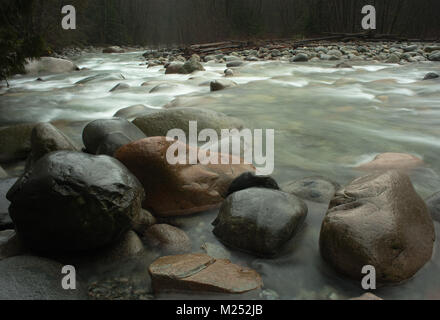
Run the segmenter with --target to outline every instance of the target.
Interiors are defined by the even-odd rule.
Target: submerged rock
[[[77,278],[76,290],[65,290],[61,285],[64,276],[61,272],[63,268],[63,265],[51,260],[32,256],[25,255],[6,259],[0,262],[0,296],[0,300],[87,300],[87,291],[81,280]]]
[[[233,81],[224,79],[220,79],[218,80],[212,81],[210,84],[210,88],[212,92],[216,91],[220,91],[225,89],[237,86],[237,85],[238,84]]]
[[[116,118],[111,119],[96,120],[88,124],[83,131],[83,141],[87,151],[92,154],[100,154],[97,152],[102,152],[105,154],[113,156],[113,153],[120,147],[130,142],[146,138],[146,137],[141,130],[126,119]]]
[[[25,70],[26,74],[36,75],[46,73],[54,73],[56,74],[61,73],[65,73],[75,71],[80,69],[72,62],[68,60],[50,57],[43,57],[36,59],[28,60],[25,66]]]
[[[131,87],[128,84],[124,83],[120,83],[118,84],[109,91],[112,92],[123,90],[129,89]]]
[[[151,209],[156,216],[164,217],[169,216],[193,214],[218,207],[223,200],[222,196],[227,190],[231,182],[243,172],[255,170],[253,166],[243,164],[233,165],[212,164],[202,165],[199,161],[196,165],[184,164],[171,165],[167,159],[168,150],[173,146],[186,151],[187,156],[194,148],[176,141],[169,141],[164,137],[154,137],[134,142],[119,149],[115,155],[130,171],[134,173],[143,185],[148,196],[144,203],[144,208]],[[215,154],[220,164],[222,155]],[[226,156],[232,164],[232,156],[226,155]],[[196,148],[197,155],[200,149]]]
[[[22,124],[8,127],[0,129],[0,163],[5,163],[20,160],[26,159],[28,155],[31,150],[31,135],[32,131],[36,124]]]
[[[305,203],[296,197],[285,192],[274,190],[258,188],[250,188],[234,193],[225,200],[221,208],[218,216],[214,223],[214,234],[225,244],[232,247],[261,256],[272,256],[278,254],[282,248],[293,236],[295,232],[299,229],[306,217],[308,209]]]
[[[40,159],[46,155],[52,152],[59,151],[77,151],[76,147],[72,141],[60,131],[50,123],[40,123],[34,127],[31,136],[31,151],[27,163],[27,170],[33,165]]]
[[[171,255],[189,253],[191,250],[191,241],[187,234],[182,230],[167,224],[156,224],[147,229],[143,236],[145,241],[151,248],[155,248],[159,250],[163,254],[167,255]]]
[[[424,78],[423,80],[429,80],[436,79],[440,77],[437,73],[431,72],[429,73],[427,73]]]
[[[329,203],[334,196],[336,192],[340,187],[340,185],[328,179],[321,177],[309,177],[297,180],[296,180],[283,184],[281,188],[284,191],[297,196],[302,199],[311,201],[319,203]]]
[[[203,254],[188,254],[183,255],[164,257],[157,260],[150,266],[149,270],[152,276],[153,288],[156,293],[171,291],[214,292],[240,294],[261,288],[263,284],[261,277],[256,271],[233,264],[227,260],[218,260]]]
[[[418,167],[423,166],[424,164],[423,160],[413,155],[402,153],[384,153],[376,156],[374,160],[368,163],[360,165],[357,169],[374,171],[375,170],[391,170],[395,169],[402,170],[409,170]]]
[[[426,198],[426,203],[428,207],[428,209],[434,221],[440,222],[440,192],[434,194],[427,199]]]
[[[15,224],[17,232],[26,246],[37,251],[64,252],[90,250],[104,246],[118,240],[120,236],[131,228],[132,221],[139,213],[144,196],[144,191],[138,181],[123,165],[113,158],[105,156],[96,156],[75,152],[60,151],[47,155],[36,163],[33,168],[17,181],[6,196],[12,202],[9,210],[11,217]]]
[[[186,107],[182,108],[174,108],[161,111],[140,117],[134,120],[133,122],[147,137],[167,136],[168,132],[173,129],[180,129],[184,131],[187,137],[189,136],[189,121],[197,121],[197,127],[199,132],[205,129],[211,129],[216,130],[219,135],[222,129],[232,129],[236,128],[240,130],[243,129],[244,125],[242,121],[236,118],[230,117],[222,113],[198,108]]]
[[[337,193],[332,202],[322,225],[320,240],[320,248],[322,257],[339,272],[355,279],[360,279],[364,276],[361,272],[364,266],[370,265],[376,267],[377,283],[399,283],[410,278],[431,259],[435,237],[433,223],[424,202],[415,191],[408,176],[400,171],[388,171],[388,172],[369,175],[355,180]]]
[[[256,187],[259,188],[263,188],[277,190],[281,190],[277,183],[272,177],[266,176],[258,176],[253,172],[245,172],[233,181],[230,186],[227,192],[226,197],[236,192],[247,189]]]

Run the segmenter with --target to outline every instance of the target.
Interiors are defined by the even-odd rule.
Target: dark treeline
[[[48,43],[54,46],[97,44],[129,44],[154,45],[185,44],[207,42],[237,38],[240,39],[260,37],[266,38],[316,35],[325,32],[361,32],[362,7],[367,4],[373,4],[377,10],[377,32],[382,33],[402,35],[419,38],[424,37],[437,37],[440,33],[440,0],[434,0],[66,0],[25,0],[33,3],[32,23],[33,32],[42,35]],[[77,31],[64,31],[61,27],[61,7],[67,4],[73,4],[77,10]],[[17,0],[0,0],[2,11]]]

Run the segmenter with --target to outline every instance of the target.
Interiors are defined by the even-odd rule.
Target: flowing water
[[[1,88],[0,107],[0,126],[26,122],[53,122],[79,143],[81,131],[87,121],[111,117],[121,108],[139,104],[158,110],[179,96],[183,105],[212,109],[243,119],[249,128],[275,129],[275,171],[273,175],[281,184],[293,179],[316,175],[326,176],[342,184],[363,174],[354,168],[359,164],[368,161],[383,152],[402,152],[414,154],[422,158],[427,165],[412,172],[411,177],[419,193],[425,198],[440,189],[440,81],[421,81],[427,72],[440,72],[440,63],[420,63],[401,65],[359,62],[351,69],[334,69],[335,62],[303,63],[294,64],[278,61],[250,63],[238,69],[235,76],[230,79],[238,83],[238,87],[210,94],[209,81],[222,78],[225,64],[205,63],[206,71],[187,75],[165,75],[162,67],[147,68],[142,62],[141,52],[108,55],[98,54],[83,55],[75,61],[80,67],[89,69],[67,74],[43,76],[44,81],[37,81],[35,76],[18,76],[11,79],[11,89]],[[282,299],[311,299],[346,298],[362,294],[360,284],[338,276],[321,261],[318,247],[319,229],[327,207],[309,202],[309,214],[305,227],[291,242],[279,258],[270,260],[256,258],[232,251],[232,261],[250,266],[261,273],[267,289],[275,290]],[[440,295],[440,259],[436,253],[432,260],[411,280],[402,285],[380,289],[377,294],[385,298],[428,298]],[[191,236],[196,252],[205,241],[220,244],[211,233],[216,211],[178,220],[179,224]],[[161,83],[174,84],[159,93],[148,93],[152,88]],[[121,82],[129,84],[130,89],[113,92],[108,91]],[[82,84],[77,82],[92,76],[99,76]],[[437,235],[440,231],[440,226],[436,223]]]

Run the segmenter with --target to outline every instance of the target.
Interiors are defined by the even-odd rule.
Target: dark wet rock
[[[226,199],[221,207],[219,215],[213,224],[215,226],[214,233],[224,244],[235,248],[261,256],[272,256],[278,254],[282,248],[293,236],[295,232],[299,229],[306,217],[308,209],[305,203],[297,197],[281,191],[258,188],[251,188],[234,193]]]
[[[431,61],[440,61],[440,51],[435,51],[431,53],[428,58]]]
[[[298,54],[294,56],[291,60],[291,62],[307,62],[309,59],[308,55],[303,53],[298,53]]]
[[[334,67],[339,68],[352,68],[352,66],[347,63],[343,62],[338,64]]]
[[[349,299],[354,301],[359,300],[367,301],[372,300],[372,301],[376,300],[378,301],[383,299],[371,293],[366,293],[361,296],[356,298]]]
[[[0,232],[0,261],[9,258],[16,256],[23,255],[25,251],[20,240],[16,234],[14,230],[5,230]]]
[[[92,154],[97,154],[99,148],[102,144],[102,150],[113,150],[118,145],[119,145],[116,149],[130,142],[142,139],[146,137],[141,130],[126,119],[116,118],[111,119],[96,120],[88,124],[83,131],[83,141],[87,151]]]
[[[133,219],[132,223],[132,227],[134,231],[141,235],[145,233],[147,229],[156,224],[157,223],[157,219],[153,216],[153,214],[148,211],[144,209],[142,209],[137,216]]]
[[[358,169],[370,171],[380,171],[397,169],[400,170],[410,170],[424,165],[423,160],[416,156],[410,154],[400,153],[384,153],[375,157],[373,161],[360,165]]]
[[[431,72],[429,73],[427,73],[424,78],[423,80],[429,80],[436,79],[440,77],[437,73]]]
[[[285,183],[281,187],[282,190],[286,192],[297,196],[302,199],[311,201],[319,203],[329,203],[334,196],[336,192],[340,187],[339,184],[328,179],[323,177],[315,176],[317,177],[309,177]]]
[[[331,202],[329,209],[322,225],[320,240],[320,247],[322,258],[339,272],[354,279],[360,279],[364,276],[361,272],[364,266],[370,265],[376,268],[377,282],[381,284],[398,283],[410,279],[431,259],[435,237],[433,222],[425,203],[415,191],[408,176],[400,171],[388,171],[388,172],[369,175],[355,180],[343,189],[339,190]]]
[[[8,210],[10,203],[8,199],[7,200],[6,195],[10,188],[14,185],[17,180],[17,178],[12,178],[8,179],[0,179],[0,230],[13,229],[14,227],[12,220],[10,217]]]
[[[212,164],[204,165],[198,163],[194,165],[186,164],[171,165],[166,158],[171,146],[184,149],[188,154],[195,148],[175,141],[169,141],[164,137],[154,137],[134,142],[123,147],[116,152],[116,158],[122,162],[130,171],[134,173],[143,185],[148,196],[144,203],[144,208],[151,209],[154,214],[159,217],[187,215],[219,207],[223,200],[223,196],[233,180],[243,172],[255,170],[253,166],[243,164],[233,165]],[[220,164],[222,155],[216,154]],[[232,157],[227,155],[228,161],[232,164]],[[196,148],[197,154],[200,149]]]
[[[218,80],[212,81],[210,84],[210,88],[212,92],[217,91],[223,90],[229,88],[237,86],[237,85],[238,84],[233,81],[224,79],[220,79]]]
[[[26,159],[28,155],[31,150],[31,135],[32,131],[36,124],[25,124],[21,125],[17,125],[0,129],[0,163],[5,163],[20,160]]]
[[[187,234],[182,230],[170,225],[164,224],[156,224],[147,229],[143,236],[143,238],[150,248],[158,249],[163,255],[168,255],[183,254],[191,252],[191,241]]]
[[[190,60],[184,63],[172,63],[166,67],[166,74],[190,74],[196,71],[206,71],[200,63],[194,59],[190,59]]]
[[[60,252],[91,250],[104,246],[116,241],[127,231],[131,228],[132,221],[139,213],[144,196],[144,191],[138,180],[117,160],[107,156],[96,156],[75,152],[60,151],[47,155],[36,163],[33,168],[17,181],[6,196],[12,202],[9,210],[11,217],[15,224],[17,232],[26,246],[37,251]]]
[[[123,90],[129,89],[131,87],[128,84],[124,83],[120,83],[118,84],[109,91],[112,92]]]
[[[386,61],[386,63],[391,63],[395,64],[400,62],[400,58],[399,56],[395,54],[391,54]]]
[[[31,151],[27,163],[27,170],[33,165],[40,159],[46,155],[52,152],[59,151],[77,151],[77,148],[71,140],[65,135],[50,123],[40,123],[34,127],[31,136]]]
[[[64,59],[55,58],[51,57],[41,57],[40,59],[36,59],[30,60],[25,64],[25,70],[26,74],[36,75],[46,73],[54,74],[65,73],[75,71],[80,69],[71,61]]]
[[[63,277],[65,276],[62,272],[63,265],[50,260],[33,256],[26,255],[11,258],[0,261],[0,295],[0,300],[87,300],[87,290],[77,274],[77,290],[64,290],[61,285]]]
[[[417,50],[418,49],[418,45],[408,45],[410,46],[406,46],[402,48],[404,52],[412,52]]]
[[[197,121],[197,127],[199,132],[205,129],[211,129],[216,130],[219,134],[222,129],[232,129],[236,128],[240,130],[243,129],[244,125],[242,121],[236,118],[230,117],[222,113],[203,109],[188,107],[189,108],[184,107],[182,108],[174,108],[157,112],[137,118],[132,123],[142,130],[146,136],[150,137],[163,136],[161,137],[167,136],[168,132],[173,129],[181,129],[185,132],[187,137],[189,136],[189,121]]]
[[[124,134],[120,132],[114,132],[105,136],[99,146],[96,152],[97,155],[103,155],[114,156],[115,152],[121,147],[132,142],[133,140],[129,138]]]
[[[434,221],[440,222],[440,192],[434,194],[425,200],[428,207],[428,209]]]
[[[431,53],[435,51],[440,51],[440,45],[431,45],[433,46],[428,46],[424,48],[424,51],[428,53]]]
[[[231,69],[225,69],[224,73],[226,77],[230,77],[234,76],[234,71]]]
[[[230,186],[227,192],[226,197],[236,192],[247,189],[256,187],[257,188],[263,188],[277,190],[281,190],[277,183],[272,177],[266,176],[258,176],[252,172],[245,172],[233,181]]]
[[[233,264],[227,260],[218,260],[203,254],[189,254],[164,257],[158,259],[150,266],[149,270],[152,277],[154,293],[174,291],[213,292],[240,294],[261,288],[263,285],[261,277],[256,271]]]
[[[112,47],[108,47],[103,49],[103,53],[125,53],[125,50],[121,48],[118,46],[110,46]]]
[[[182,73],[183,63],[170,63],[166,68],[166,74],[177,74]]]
[[[226,67],[229,68],[233,68],[240,67],[244,65],[244,62],[242,61],[236,60],[238,61],[232,61],[227,63]]]
[[[134,105],[129,107],[118,110],[115,114],[114,117],[119,118],[123,118],[128,120],[132,120],[140,116],[153,112],[153,110],[143,105]]]

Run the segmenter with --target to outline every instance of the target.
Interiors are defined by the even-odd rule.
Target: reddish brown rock
[[[156,216],[164,217],[182,215],[187,215],[212,209],[219,207],[232,181],[243,173],[256,170],[252,165],[241,164],[211,164],[203,165],[199,163],[194,165],[186,164],[169,165],[166,155],[168,148],[173,145],[175,141],[167,141],[165,137],[154,137],[137,141],[122,147],[116,152],[115,157],[119,160],[137,177],[144,187],[147,196],[143,208],[151,209]],[[226,157],[232,163],[232,156],[227,155],[215,154],[220,163],[221,157]],[[183,145],[189,155],[193,147]]]
[[[156,224],[147,229],[144,235],[144,238],[149,246],[157,248],[166,254],[180,254],[187,253],[191,251],[191,241],[187,234],[183,231],[177,228],[170,225],[164,224]]]
[[[358,169],[371,171],[378,170],[384,171],[385,170],[394,170],[392,169],[401,170],[409,170],[418,167],[423,166],[424,164],[423,160],[413,155],[402,153],[384,153],[379,155],[371,162],[360,165]]]
[[[152,277],[153,284],[153,288],[156,293],[166,291],[186,291],[209,292],[232,293],[238,294],[247,292],[261,288],[263,284],[261,277],[256,271],[233,264],[228,260],[217,260],[204,254],[187,254],[160,258],[151,265],[149,270]]]

